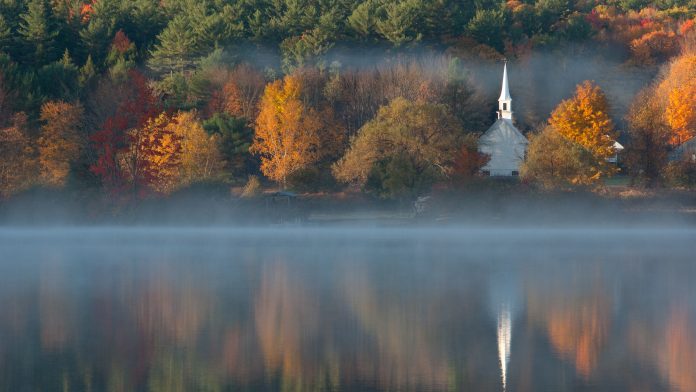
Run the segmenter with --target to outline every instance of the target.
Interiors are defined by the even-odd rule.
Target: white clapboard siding
[[[484,133],[479,140],[479,151],[489,156],[490,160],[482,169],[483,173],[488,173],[492,176],[512,176],[519,173],[519,168],[525,157],[528,142],[524,135],[513,125],[511,119],[500,118]]]

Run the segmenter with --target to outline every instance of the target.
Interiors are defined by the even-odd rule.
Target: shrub
[[[365,191],[384,199],[391,199],[410,200],[428,192],[438,177],[438,173],[430,166],[420,166],[410,157],[406,154],[402,153],[377,162],[372,168],[364,187]]]
[[[248,180],[242,191],[241,197],[246,198],[252,198],[260,195],[262,190],[262,186],[258,176],[251,175]]]
[[[337,187],[337,183],[331,173],[330,168],[310,166],[302,169],[297,170],[288,177],[288,184],[290,189],[302,193],[316,192],[324,190],[332,190]]]
[[[696,162],[693,160],[679,160],[681,161],[670,162],[666,167],[664,171],[664,176],[668,184],[672,186],[679,187],[692,188],[696,187]]]

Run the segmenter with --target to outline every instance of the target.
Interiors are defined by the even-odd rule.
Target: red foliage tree
[[[112,41],[112,50],[114,50],[121,54],[123,54],[131,48],[132,44],[131,40],[127,36],[122,30],[118,30],[114,37]]]
[[[106,118],[100,130],[91,136],[91,142],[98,155],[97,161],[91,167],[91,171],[100,177],[105,189],[114,196],[128,188],[127,177],[118,161],[118,154],[129,149],[129,141],[127,135],[128,130],[143,127],[152,118],[161,113],[161,107],[153,95],[144,75],[137,71],[131,70],[128,75],[128,88],[130,92],[118,105],[114,114]]]
[[[452,169],[451,178],[452,182],[456,185],[463,185],[469,182],[474,178],[479,175],[481,169],[489,162],[490,158],[489,156],[478,151],[475,144],[468,142],[462,145],[455,156]]]

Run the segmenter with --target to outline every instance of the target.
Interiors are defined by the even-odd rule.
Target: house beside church
[[[482,168],[482,172],[486,175],[491,176],[498,176],[509,177],[519,175],[519,167],[525,158],[528,142],[527,138],[513,125],[513,113],[511,105],[512,100],[509,91],[507,69],[507,62],[504,69],[501,94],[498,101],[499,102],[498,119],[480,138],[478,148],[481,153],[487,154],[490,158],[489,162]]]
[[[685,160],[693,162],[696,162],[696,137],[694,137],[681,144],[672,151],[669,156],[669,161],[676,161]]]

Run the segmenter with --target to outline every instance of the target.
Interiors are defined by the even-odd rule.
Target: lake
[[[696,228],[515,228],[457,227],[423,228],[279,227],[275,228],[128,228],[0,229],[0,391],[10,391],[510,391],[696,391]]]

